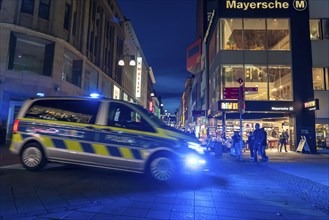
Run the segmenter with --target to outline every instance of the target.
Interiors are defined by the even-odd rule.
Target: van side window
[[[31,105],[25,116],[27,118],[46,119],[44,120],[60,121],[73,122],[89,124],[94,124],[95,122],[100,102],[95,100],[38,100]]]
[[[116,103],[112,102],[110,104],[108,116],[108,123],[106,123],[110,126],[120,127],[130,129],[139,130],[144,131],[155,132],[154,130],[145,120],[140,114],[129,107],[125,105],[120,103]]]

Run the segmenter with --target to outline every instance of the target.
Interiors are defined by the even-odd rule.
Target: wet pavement
[[[267,151],[270,160],[266,163],[253,164],[248,157],[248,152],[245,152],[243,161],[239,161],[227,153],[218,158],[210,156],[210,170],[207,174],[200,176],[183,176],[170,184],[160,185],[152,182],[143,175],[76,166],[51,164],[44,170],[40,172],[29,172],[24,170],[21,165],[17,163],[18,159],[2,148],[0,159],[0,219],[197,219],[320,219],[329,220],[329,154],[302,154],[293,152],[281,153],[271,150]]]

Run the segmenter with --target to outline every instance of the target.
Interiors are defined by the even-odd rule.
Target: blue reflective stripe
[[[25,139],[29,137],[31,137],[31,135],[21,134],[23,139]]]
[[[108,151],[109,151],[111,156],[122,157],[121,153],[119,152],[118,148],[109,146],[107,146]]]
[[[137,159],[141,160],[142,158],[142,157],[139,150],[133,149],[131,149],[131,151],[133,154],[135,159]]]
[[[52,139],[53,142],[56,148],[67,149],[65,144],[63,140],[56,139]]]
[[[87,143],[81,143],[81,145],[83,149],[84,152],[91,153],[95,153],[94,149],[92,148],[91,144]]]

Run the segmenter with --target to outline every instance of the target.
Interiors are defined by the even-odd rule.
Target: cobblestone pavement
[[[269,151],[270,163],[251,164],[246,153],[242,162],[227,154],[210,160],[210,170],[207,175],[197,176],[183,176],[176,181],[166,185],[160,185],[151,182],[142,175],[75,166],[51,164],[44,170],[40,172],[27,172],[19,165],[11,165],[0,168],[0,219],[197,219],[318,219],[329,220],[329,201],[328,186],[299,175],[294,175],[288,172],[284,172],[277,167],[280,162],[285,161],[285,169],[289,170],[290,165],[296,166],[310,163],[314,160],[321,166],[326,166],[327,156],[319,155],[303,155],[292,153],[284,155]]]

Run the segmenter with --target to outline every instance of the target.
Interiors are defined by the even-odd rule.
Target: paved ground
[[[18,160],[2,148],[0,159],[0,210],[0,219],[197,219],[318,219],[329,220],[329,214],[329,154],[319,154],[313,155],[290,152],[286,153],[279,153],[274,151],[267,151],[271,162],[255,164],[250,163],[246,152],[242,163],[226,153],[220,158],[211,158],[211,171],[206,175],[200,176],[185,176],[168,185],[159,185],[152,183],[142,175],[109,171],[101,169],[79,167],[75,166],[50,165],[43,172],[26,172],[20,165],[16,164]]]

